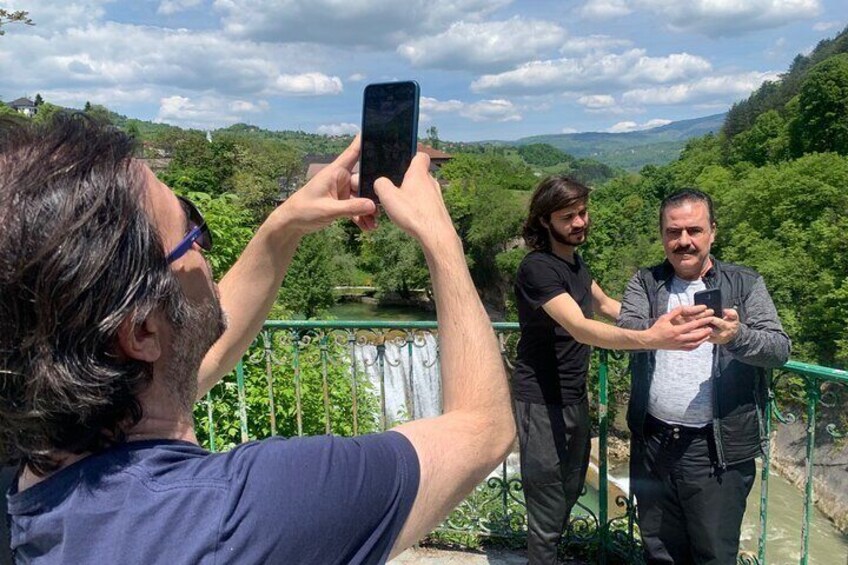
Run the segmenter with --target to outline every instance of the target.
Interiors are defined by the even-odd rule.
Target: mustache
[[[679,247],[674,249],[673,253],[676,254],[691,254],[695,252],[697,250],[692,246],[687,246],[685,247]]]

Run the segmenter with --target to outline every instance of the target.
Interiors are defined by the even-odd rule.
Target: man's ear
[[[163,318],[158,311],[154,311],[139,324],[133,323],[132,316],[125,318],[118,329],[118,342],[122,353],[129,358],[152,363],[157,361],[162,353],[161,345],[163,336],[164,322]]]
[[[542,226],[547,229],[550,229],[550,225],[547,219],[543,217],[540,217],[539,220]]]

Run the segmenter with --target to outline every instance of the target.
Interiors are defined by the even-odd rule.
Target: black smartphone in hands
[[[399,82],[369,84],[364,89],[361,137],[359,195],[380,203],[373,187],[375,181],[382,176],[389,178],[396,186],[401,184],[405,173],[417,151],[420,88],[416,81],[403,81]]]
[[[694,297],[694,305],[706,305],[708,309],[712,309],[714,317],[722,318],[723,316],[721,288],[714,288],[695,292]]]

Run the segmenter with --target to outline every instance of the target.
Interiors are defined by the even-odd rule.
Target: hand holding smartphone
[[[419,85],[414,80],[401,82],[370,84],[366,86],[363,98],[363,114],[362,118],[359,195],[379,203],[372,184],[379,178],[385,176],[398,186],[402,183],[404,175],[417,150],[417,141],[420,91]]]

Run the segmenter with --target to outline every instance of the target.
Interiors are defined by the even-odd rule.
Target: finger
[[[353,173],[350,177],[351,195],[359,195],[359,191],[360,175],[359,173]]]
[[[718,317],[713,316],[709,319],[711,319],[711,323],[716,329],[723,330],[729,329],[730,323]]]
[[[333,162],[334,165],[337,165],[342,167],[351,172],[353,168],[359,159],[361,144],[361,135],[357,134],[351,143]]]
[[[703,313],[707,309],[706,305],[701,304],[699,305],[685,306],[681,306],[684,314],[688,316],[694,316]]]
[[[408,175],[425,175],[430,176],[429,173],[430,160],[429,155],[423,152],[418,152],[412,160],[404,176],[404,184]]]
[[[734,309],[724,309],[723,312],[724,319],[731,322],[739,321],[739,316],[738,312]]]
[[[357,216],[362,217],[376,213],[376,204],[370,199],[357,197],[343,200],[332,201],[331,208],[335,216],[340,217],[344,216],[351,217]]]

